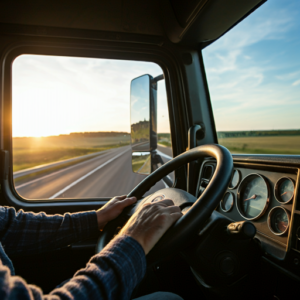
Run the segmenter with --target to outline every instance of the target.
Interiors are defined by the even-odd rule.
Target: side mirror
[[[149,175],[151,172],[151,152],[132,152],[132,169],[134,173]]]
[[[150,174],[152,166],[151,155],[157,148],[157,80],[150,75],[146,74],[136,78],[131,81],[130,103],[131,115],[131,136],[132,158],[132,169],[134,173]]]

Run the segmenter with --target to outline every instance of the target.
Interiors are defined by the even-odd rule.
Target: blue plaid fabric
[[[53,300],[68,299],[78,300],[93,299],[130,299],[132,291],[144,276],[146,269],[146,261],[143,249],[139,243],[130,237],[126,236],[120,236],[109,243],[102,251],[91,258],[84,269],[79,270],[69,281],[59,288],[55,289],[48,295],[44,295],[41,289],[33,285],[27,284],[22,278],[15,276],[13,266],[7,254],[30,253],[40,253],[65,246],[93,235],[98,231],[97,218],[95,211],[61,215],[47,215],[43,213],[35,213],[20,211],[16,212],[15,208],[0,207],[0,299],[31,299],[49,299]]]

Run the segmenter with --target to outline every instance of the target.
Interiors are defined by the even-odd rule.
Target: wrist
[[[97,219],[98,228],[100,231],[103,230],[103,229],[108,222],[108,221],[105,220],[103,213],[102,214],[100,209],[99,211],[96,211]]]
[[[125,235],[130,237],[140,244],[140,245],[143,249],[146,256],[150,250],[149,250],[144,241],[143,236],[139,235],[140,234],[135,234],[135,233],[127,229],[128,230],[121,230],[119,234],[119,236]]]

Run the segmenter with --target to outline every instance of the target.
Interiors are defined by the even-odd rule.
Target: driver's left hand
[[[109,201],[100,209],[96,211],[97,215],[97,219],[98,225],[99,230],[102,230],[107,223],[120,215],[124,208],[136,202],[137,201],[136,197],[126,198],[126,195],[122,196],[118,196],[113,198]]]

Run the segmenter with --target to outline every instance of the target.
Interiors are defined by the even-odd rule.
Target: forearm
[[[8,268],[4,267],[0,268],[0,281],[1,285],[0,294],[0,298],[4,300],[14,298],[12,295],[18,295],[23,299],[47,299],[51,300],[70,299],[76,300],[101,299],[122,299],[120,300],[130,299],[133,290],[143,277],[146,270],[146,261],[144,252],[140,244],[130,237],[124,236],[114,240],[104,249],[98,254],[91,258],[91,259],[85,268],[78,271],[71,280],[61,287],[52,291],[49,295],[43,295],[41,290],[36,287],[26,284],[21,278],[14,276],[10,276]],[[7,292],[1,296],[1,290]],[[4,273],[3,269],[7,270]]]
[[[96,212],[92,211],[83,213],[59,215],[47,215],[44,213],[40,213],[36,214],[31,212],[25,212],[21,210],[16,212],[14,208],[8,208],[0,207],[0,239],[8,254],[23,253],[28,253],[33,254],[51,250],[68,245],[76,241],[81,240],[97,233],[98,228]]]

